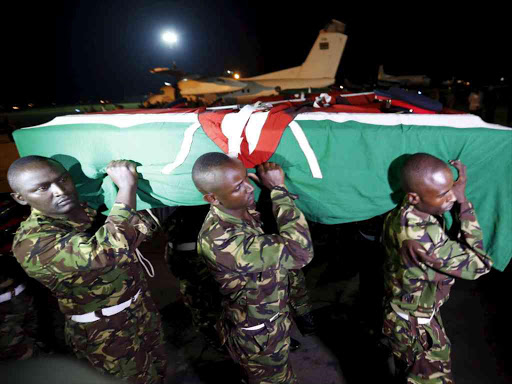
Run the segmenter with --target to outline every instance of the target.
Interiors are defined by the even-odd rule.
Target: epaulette
[[[293,200],[295,200],[299,198],[299,196],[298,194],[294,194],[288,191],[285,187],[277,185],[277,186],[272,187],[271,191],[272,190],[278,190],[282,192],[284,194],[289,197]]]

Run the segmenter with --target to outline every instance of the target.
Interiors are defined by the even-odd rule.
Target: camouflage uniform
[[[98,369],[136,383],[155,383],[163,381],[167,359],[164,347],[159,315],[150,295],[145,275],[134,252],[150,229],[150,225],[127,205],[115,203],[104,225],[95,220],[97,212],[83,205],[91,222],[84,224],[62,219],[51,218],[34,209],[28,219],[22,223],[14,239],[13,250],[18,261],[28,274],[49,288],[58,299],[60,310],[66,317],[66,340],[78,357],[84,357]],[[126,302],[130,303],[130,299],[134,299],[127,309],[111,316],[105,316],[101,310]],[[92,312],[101,319],[91,322],[76,322],[70,317]]]
[[[33,304],[34,300],[32,295],[29,293],[23,280],[7,278],[0,272],[0,296],[10,292],[12,297],[8,300],[0,302],[0,361],[11,360],[24,360],[38,355],[40,351],[38,344],[36,343],[37,323],[37,319],[35,309]],[[16,295],[15,290],[18,286],[20,291],[24,286],[25,288]],[[6,258],[11,256],[0,256]]]
[[[311,312],[312,308],[309,292],[307,288],[306,281],[304,273],[301,269],[291,269],[288,271],[289,287],[289,303],[290,309],[293,310],[294,317],[303,316]]]
[[[457,222],[453,224],[456,232],[456,240],[451,240],[436,217],[418,211],[404,199],[404,202],[387,216],[384,224],[383,241],[388,257],[384,266],[386,301],[383,332],[390,342],[396,362],[409,383],[452,383],[450,352],[450,342],[446,335],[439,310],[442,304],[448,300],[450,290],[456,277],[473,280],[490,271],[492,263],[483,246],[483,235],[477,220],[473,206],[470,202],[461,204]]]
[[[19,225],[28,215],[27,209],[14,202],[11,197],[7,195],[4,200],[0,196],[0,361],[11,360],[23,360],[37,356],[40,352],[40,345],[36,340],[38,327],[36,311],[34,305],[34,300],[27,276],[11,253],[11,247],[14,234]]]
[[[209,268],[220,285],[220,290],[223,297],[223,312],[219,324],[221,339],[226,345],[231,356],[244,369],[250,383],[295,383],[297,380],[288,361],[290,340],[289,333],[291,322],[288,303],[289,293],[289,269],[301,269],[313,259],[313,250],[311,238],[307,222],[303,214],[295,205],[291,196],[284,186],[272,188],[271,193],[274,214],[279,230],[279,235],[265,235],[262,229],[258,211],[248,210],[254,220],[247,221],[231,216],[212,205],[198,237],[198,252],[204,257]]]

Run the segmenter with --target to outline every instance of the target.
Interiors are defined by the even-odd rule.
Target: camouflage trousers
[[[392,350],[398,370],[398,376],[408,383],[421,384],[452,384],[453,380],[451,372],[451,362],[450,358],[451,344],[445,332],[440,313],[438,311],[429,324],[413,326],[410,321],[400,318],[390,307],[386,312],[384,317],[383,332],[391,344]]]
[[[65,333],[66,341],[77,357],[88,360],[91,365],[103,372],[126,380],[132,383],[143,384],[164,383],[167,363],[167,354],[165,349],[160,316],[156,307],[148,291],[141,293],[137,299],[129,307],[117,314],[89,323],[79,323],[66,318]]]
[[[293,311],[295,316],[302,316],[312,311],[312,307],[311,302],[308,289],[307,289],[305,276],[301,268],[296,270],[288,270],[289,290],[289,306]]]
[[[264,328],[257,330],[246,330],[225,324],[221,325],[227,334],[226,342],[226,346],[232,359],[241,366],[250,384],[291,383],[298,383],[289,361],[289,351],[290,341],[289,330],[291,325],[291,321],[288,314],[285,313],[273,322],[266,323]]]
[[[11,300],[0,303],[0,361],[11,360],[24,360],[35,356],[39,353],[39,349],[35,341],[37,330],[37,318],[33,303],[33,297],[25,291],[16,296],[11,298]]]

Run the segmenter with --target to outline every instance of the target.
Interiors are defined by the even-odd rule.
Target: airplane
[[[430,85],[431,79],[425,75],[408,75],[396,76],[384,73],[384,66],[380,65],[379,67],[377,80],[379,85],[386,86],[414,87],[427,87]]]
[[[212,101],[220,98],[227,103],[246,103],[258,97],[276,95],[285,90],[296,89],[322,88],[334,84],[337,70],[348,38],[344,33],[345,25],[339,21],[333,19],[319,34],[304,63],[299,66],[257,76],[245,78],[239,78],[234,72],[232,77],[228,76],[206,77],[188,74],[176,68],[152,68],[150,73],[171,75],[178,79],[176,86],[181,96],[193,101]],[[151,95],[144,104],[151,105],[163,99],[170,102],[175,94],[168,89],[172,85],[167,85],[161,88],[161,95]]]

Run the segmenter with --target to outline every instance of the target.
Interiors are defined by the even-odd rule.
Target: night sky
[[[346,77],[354,83],[371,82],[376,75],[379,63],[384,64],[386,72],[394,74],[426,74],[438,80],[448,79],[453,76],[483,83],[497,82],[501,76],[509,77],[512,67],[509,55],[511,32],[510,12],[502,6],[487,5],[483,10],[467,4],[463,7],[432,6],[432,2],[401,4],[394,2],[366,3],[349,7],[345,1],[329,2],[300,2],[222,1],[90,0],[84,1],[68,0],[41,2],[18,2],[2,7],[3,61],[1,103],[65,104],[103,99],[141,101],[146,93],[157,91],[167,78],[149,73],[150,68],[170,65],[174,60],[179,68],[188,72],[217,75],[228,69],[237,69],[246,77],[300,65],[304,61],[319,31],[333,18],[346,23],[348,40],[337,76],[340,85]],[[174,29],[180,37],[178,45],[171,49],[160,39],[164,29]]]

